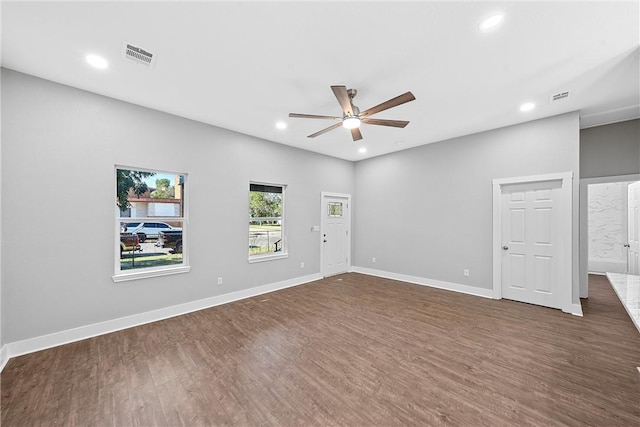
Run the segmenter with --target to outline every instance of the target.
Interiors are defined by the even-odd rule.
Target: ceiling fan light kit
[[[362,123],[374,125],[404,128],[410,121],[378,119],[368,117],[372,115],[417,99],[410,91],[361,112],[357,106],[353,105],[353,98],[357,95],[357,90],[353,89],[347,89],[346,86],[330,86],[343,111],[342,117],[338,116],[332,116],[316,115],[297,113],[290,113],[288,117],[297,118],[309,118],[320,119],[341,120],[341,122],[328,127],[308,136],[310,138],[314,138],[318,136],[341,126],[351,131],[353,142],[363,138],[359,128]]]
[[[348,129],[352,129],[359,128],[361,123],[361,121],[359,117],[355,116],[351,116],[343,118],[343,124],[342,122],[344,128]]]

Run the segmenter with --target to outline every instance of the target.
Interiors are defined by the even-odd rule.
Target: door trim
[[[351,244],[352,238],[351,226],[352,210],[351,194],[329,192],[321,191],[320,216],[320,220],[321,218],[319,241],[320,251],[320,274],[326,278],[324,262],[324,255],[323,234],[326,227],[326,216],[324,213],[324,202],[326,197],[337,198],[343,198],[347,199],[348,208],[346,221],[347,225],[347,231],[348,235],[346,252],[347,254],[347,259],[346,272],[351,272],[352,268]]]
[[[592,184],[597,184],[617,182],[636,181],[640,181],[640,174],[630,174],[626,175],[619,175],[603,177],[583,178],[579,180],[579,261],[579,298],[588,298],[588,253],[589,249],[588,240],[588,187]]]
[[[572,301],[572,197],[573,193],[572,188],[573,172],[497,179],[492,179],[493,200],[493,299],[502,299],[502,217],[501,212],[502,186],[512,184],[522,184],[549,181],[561,181],[561,189],[558,202],[560,221],[559,228],[558,251],[562,268],[560,283],[567,284],[558,289],[562,312],[575,313]]]
[[[627,199],[628,203],[626,211],[627,227],[626,239],[627,257],[627,275],[640,275],[640,252],[640,244],[639,240],[640,226],[640,216],[638,210],[640,210],[638,195],[640,197],[640,182],[634,182],[627,185]],[[632,255],[634,255],[634,261],[631,263]]]

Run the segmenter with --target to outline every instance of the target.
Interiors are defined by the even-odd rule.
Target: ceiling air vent
[[[142,48],[125,42],[123,45],[123,57],[134,62],[144,65],[151,68],[154,64],[156,59],[156,55],[147,51]]]
[[[553,95],[550,97],[550,101],[551,103],[564,100],[568,98],[570,94],[570,92],[568,91],[564,91]]]

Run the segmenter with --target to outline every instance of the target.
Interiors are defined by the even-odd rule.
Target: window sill
[[[146,278],[163,276],[184,273],[188,273],[190,270],[190,266],[179,266],[175,267],[171,267],[162,269],[157,269],[144,271],[140,271],[121,273],[112,276],[112,280],[117,283],[127,281],[142,279]]]
[[[248,258],[248,262],[251,263],[256,263],[274,260],[288,258],[288,253],[279,253],[277,254],[273,254],[256,256],[252,256]]]

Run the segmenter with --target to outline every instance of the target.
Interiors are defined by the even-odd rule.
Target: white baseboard
[[[177,316],[231,302],[264,294],[275,291],[308,283],[323,278],[319,273],[246,289],[160,309],[124,317],[32,338],[7,344],[1,349],[2,361],[18,356],[113,332]]]
[[[357,266],[352,268],[353,272],[402,281],[410,283],[458,292],[486,298],[494,299],[493,289],[480,288],[448,282],[401,274],[372,269]],[[583,315],[581,303],[571,305],[568,312],[574,315],[582,317]]]
[[[3,345],[0,349],[0,374],[6,365],[9,359],[8,352],[8,347],[7,345]]]
[[[354,266],[351,271],[355,272],[395,280],[452,291],[463,293],[486,298],[493,298],[493,290],[481,288],[460,284],[419,277],[361,267]]]

